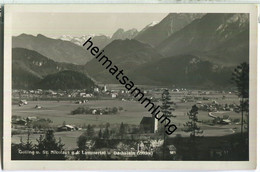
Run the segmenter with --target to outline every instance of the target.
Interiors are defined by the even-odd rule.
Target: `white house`
[[[115,93],[111,93],[111,97],[114,98],[118,97],[117,96],[117,94]]]
[[[107,92],[107,87],[108,86],[104,85],[104,90],[102,91]]]
[[[97,87],[95,87],[94,90],[94,92],[99,92],[99,88]]]

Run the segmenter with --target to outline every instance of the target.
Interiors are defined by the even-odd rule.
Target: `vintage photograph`
[[[11,115],[10,119],[11,137],[11,161],[18,161],[22,160],[33,161],[41,160],[90,161],[101,160],[108,161],[168,161],[250,161],[250,142],[256,138],[249,138],[250,132],[256,132],[249,129],[254,123],[249,123],[250,119],[256,117],[255,111],[251,111],[250,85],[253,81],[250,74],[252,64],[250,52],[250,12],[170,12],[166,10],[165,12],[140,12],[136,13],[126,12],[18,12],[12,14],[11,33],[11,79]]]

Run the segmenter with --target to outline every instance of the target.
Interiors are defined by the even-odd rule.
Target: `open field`
[[[61,102],[53,101],[37,101],[39,102],[33,101],[27,103],[29,104],[21,107],[17,105],[13,105],[13,115],[23,116],[21,117],[35,116],[43,118],[48,118],[52,120],[54,125],[62,125],[63,121],[64,121],[68,124],[81,125],[86,124],[100,124],[104,123],[104,124],[108,122],[112,124],[119,124],[122,122],[130,124],[139,124],[143,116],[149,116],[149,112],[147,112],[145,108],[137,102],[131,101],[109,100],[101,100],[97,101],[90,101],[85,104],[75,104],[74,102],[66,101],[59,101]],[[98,107],[96,108],[115,107],[123,107],[124,111],[117,114],[105,115],[87,115],[85,114],[71,115],[70,112],[81,106],[85,106],[93,108]],[[38,104],[43,107],[41,109],[37,109],[33,108]]]
[[[143,105],[136,101],[123,101],[116,99],[112,100],[91,100],[84,104],[77,104],[73,101],[28,101],[28,105],[21,106],[15,105],[12,106],[12,114],[23,117],[33,116],[43,118],[48,118],[53,121],[52,126],[61,126],[64,121],[68,124],[72,125],[81,126],[91,124],[99,125],[107,123],[114,124],[118,124],[123,123],[139,125],[140,122],[143,116],[152,116]],[[176,104],[176,110],[172,113],[178,117],[172,118],[172,122],[179,128],[170,136],[173,137],[180,133],[183,137],[190,135],[182,131],[183,125],[188,121],[187,113],[196,102],[197,101],[189,102],[181,102],[182,97],[187,96],[185,92],[171,92],[172,99]],[[240,132],[240,125],[231,124],[229,125],[216,125],[212,126],[199,123],[199,125],[203,131],[203,136],[221,136]],[[119,107],[123,107],[123,110],[116,114],[106,115],[89,115],[83,114],[75,115],[71,115],[70,112],[81,106],[86,106],[92,108]],[[83,131],[73,131],[71,132],[56,132],[55,135],[58,139],[60,137],[67,148],[75,148],[77,139]],[[215,100],[221,104],[230,103],[234,103],[238,104],[238,100],[237,96],[232,94],[226,95],[226,99],[222,99],[223,94],[214,94],[210,95],[203,95],[203,97],[208,97],[210,100],[201,100],[201,103],[209,103]],[[200,121],[206,121],[214,119],[209,117],[207,111],[200,111],[198,116]],[[233,119],[239,119],[241,115],[234,112],[225,112],[224,114],[228,114]],[[12,142],[19,143],[21,136],[26,140],[26,135],[14,135],[12,141]],[[32,134],[32,141],[39,137],[39,134]],[[155,97],[159,98],[161,93],[159,92],[154,94]],[[35,109],[36,104],[43,107],[40,109]],[[200,96],[195,93],[188,96]],[[223,114],[217,114],[218,115],[223,116]]]

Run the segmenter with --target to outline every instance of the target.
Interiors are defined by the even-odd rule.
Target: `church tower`
[[[155,116],[151,117],[153,118],[153,124],[154,128],[153,126],[154,130],[154,133],[157,133],[158,131],[159,126],[157,125],[159,125],[158,121],[159,123],[158,119],[155,118]]]

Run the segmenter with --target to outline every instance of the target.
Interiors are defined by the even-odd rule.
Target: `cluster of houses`
[[[74,103],[76,104],[83,104],[88,102],[88,100],[79,100]]]
[[[121,96],[121,97],[130,95],[128,90],[123,89],[115,90],[108,90],[107,86],[105,85],[102,87],[94,87],[92,91],[91,91],[84,89],[64,90],[50,90],[52,89],[46,90],[39,89],[31,90],[18,90],[14,89],[13,92],[13,97],[26,97],[28,98],[38,96],[44,96],[57,98],[58,97],[63,97],[74,98],[78,97],[85,98],[89,98],[94,97],[98,95],[114,98]]]
[[[157,139],[159,140],[153,139],[149,140],[147,140],[138,142],[137,145],[137,151],[152,151],[157,148],[162,146],[164,142],[162,139]]]
[[[71,113],[72,115],[81,114],[85,114],[100,115],[115,114],[119,111],[121,111],[124,109],[121,107],[116,108],[118,107],[109,108],[111,107],[107,108],[109,107],[103,108],[96,108],[82,107],[78,107],[78,108],[72,111]]]
[[[38,119],[39,118],[32,116],[34,117],[28,117],[24,118],[16,116],[12,116],[12,124],[20,125],[24,125],[24,126],[28,124],[30,122],[37,121]]]
[[[26,98],[35,98],[39,97],[58,98],[62,97],[65,98],[92,98],[98,96],[100,96],[112,98],[116,98],[128,100],[132,96],[130,92],[124,88],[118,89],[108,89],[106,85],[102,85],[104,86],[97,86],[92,88],[93,90],[82,89],[64,90],[52,90],[50,89],[46,90],[40,89],[28,90],[24,90],[18,89],[20,90],[14,89],[12,90],[13,96],[13,97]],[[149,95],[152,91],[153,90],[142,89],[142,90],[145,95]]]
[[[153,151],[162,146],[163,146],[164,141],[161,139],[149,139],[145,140],[141,140],[137,141],[135,140],[133,144],[127,144],[123,142],[122,141],[116,144],[115,146],[118,152],[119,151],[149,151]]]
[[[227,115],[223,115],[223,117],[216,116],[211,112],[209,112],[208,116],[213,118],[213,123],[215,124],[219,124],[226,125],[231,124],[231,120],[229,116]]]
[[[61,90],[55,90],[55,91],[50,89],[46,90],[39,89],[33,90],[15,90],[14,88],[13,92],[13,96],[16,97],[24,97],[39,96],[56,97],[93,97],[93,94],[91,93],[86,93],[86,91],[85,89],[79,90],[81,89],[69,90],[65,90],[67,91]]]
[[[21,126],[25,126],[29,123],[33,122],[38,121],[41,119],[33,116],[32,117],[28,117],[24,118],[18,116],[14,116],[12,119],[12,124],[21,125]],[[59,126],[57,127],[57,131],[73,131],[80,130],[82,129],[74,125],[70,125],[66,124],[65,125]]]
[[[216,101],[214,99],[211,103],[207,103],[203,104],[203,103],[199,101],[199,102],[196,103],[200,105],[198,107],[199,109],[199,110],[211,112],[224,111],[232,111],[239,112],[239,106],[233,103],[234,104],[220,104]]]

